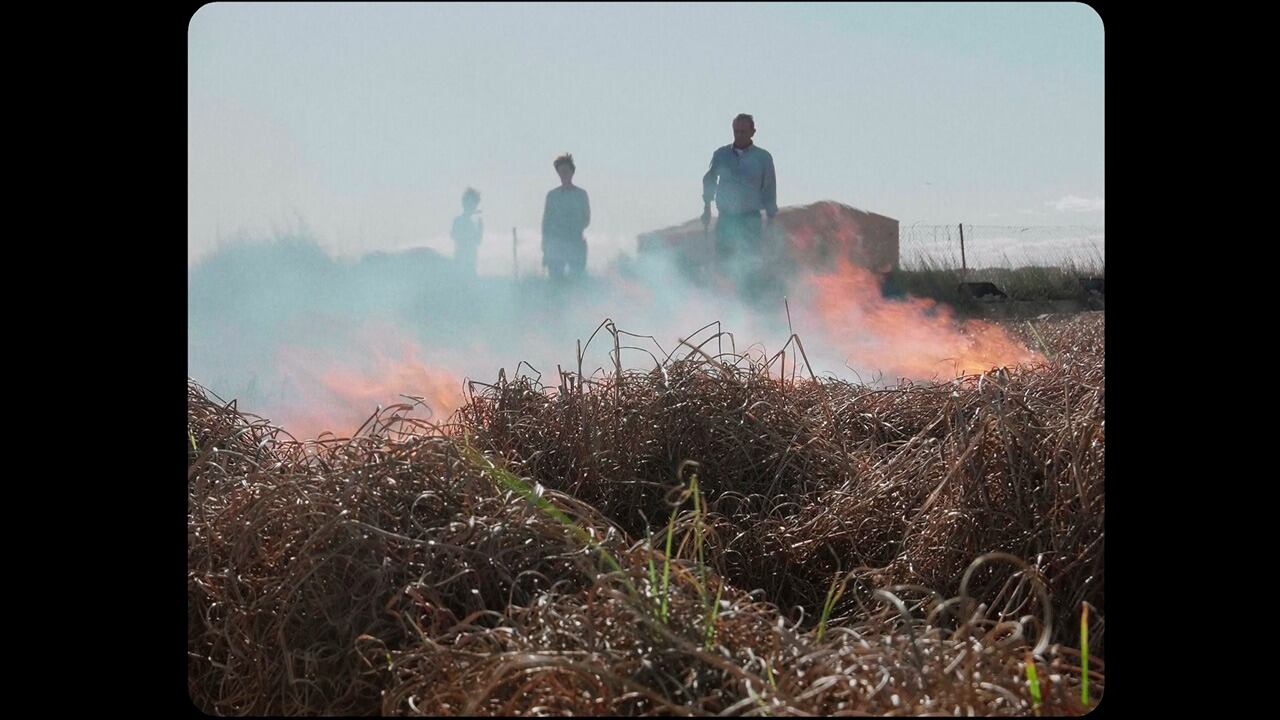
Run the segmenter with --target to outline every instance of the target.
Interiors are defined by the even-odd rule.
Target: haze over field
[[[741,111],[756,116],[756,142],[774,155],[782,206],[833,200],[901,220],[904,264],[915,251],[959,255],[950,231],[964,221],[971,265],[1047,261],[1103,253],[1103,27],[1098,15],[1081,4],[432,4],[211,4],[192,16],[188,38],[188,374],[209,388],[304,434],[346,425],[407,391],[426,397],[438,415],[456,404],[465,378],[492,382],[497,372],[577,370],[576,344],[609,317],[623,330],[656,337],[622,353],[624,367],[648,367],[709,322],[734,333],[735,346],[773,355],[798,332],[816,372],[864,380],[943,377],[1034,357],[1024,348],[974,325],[964,333],[925,300],[883,302],[873,279],[851,267],[808,268],[783,302],[756,303],[634,257],[636,234],[687,221],[701,212],[701,179],[714,148],[731,142],[730,120]],[[550,161],[566,150],[578,161],[575,182],[590,193],[589,281],[572,291],[554,292],[539,281],[539,229],[545,193],[558,183]],[[452,267],[449,229],[465,187],[478,188],[484,227],[477,283],[464,283]],[[582,372],[615,367],[604,331],[588,348]]]

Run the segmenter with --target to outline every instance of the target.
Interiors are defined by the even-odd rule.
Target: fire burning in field
[[[805,304],[816,321],[808,323],[807,329],[820,336],[832,348],[844,354],[849,364],[875,370],[895,378],[932,379],[984,372],[993,368],[1043,361],[1042,356],[1029,350],[997,325],[978,320],[968,320],[958,326],[950,308],[927,299],[912,298],[892,302],[881,297],[877,278],[867,270],[842,260],[833,272],[811,276],[806,284],[811,289],[804,298]]]
[[[366,356],[359,360],[325,359],[313,351],[295,346],[282,346],[277,355],[278,368],[293,394],[279,405],[276,420],[297,437],[315,437],[326,431],[342,436],[352,433],[379,407],[394,403],[417,403],[412,398],[420,398],[427,408],[417,407],[408,416],[438,421],[446,418],[463,403],[463,377],[423,360],[423,351],[414,341],[403,337],[392,339],[383,328],[381,335],[387,342],[361,347]]]
[[[464,403],[463,377],[491,382],[500,367],[513,377],[522,365],[548,375],[562,368],[605,368],[606,377],[615,368],[614,343],[597,339],[586,359],[574,355],[606,317],[630,336],[620,343],[626,369],[653,362],[688,334],[713,325],[734,334],[734,348],[766,347],[771,355],[794,332],[800,337],[814,372],[881,382],[942,379],[1043,360],[996,325],[976,320],[959,321],[950,308],[922,298],[882,298],[879,275],[896,255],[897,223],[828,202],[778,215],[772,269],[791,267],[787,284],[748,294],[723,272],[696,264],[712,238],[695,220],[660,241],[677,265],[636,261],[555,289],[539,278],[462,278],[447,258],[421,253],[351,265],[333,261],[318,250],[294,245],[261,246],[222,258],[194,276],[189,325],[189,372],[196,381],[212,379],[212,390],[241,400],[246,410],[271,419],[299,438],[352,434],[381,406],[422,401],[408,416],[441,422]],[[261,279],[278,275],[292,284],[273,285]],[[662,344],[649,349],[648,335]]]

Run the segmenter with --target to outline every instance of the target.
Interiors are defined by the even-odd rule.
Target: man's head
[[[744,148],[751,144],[755,129],[754,121],[751,115],[743,113],[738,115],[733,121],[732,126],[734,137],[734,146],[740,148]]]
[[[563,182],[567,183],[571,180],[576,170],[572,154],[566,153],[554,159],[553,166]]]
[[[465,212],[474,212],[480,201],[480,193],[473,188],[468,187],[464,192],[462,198],[462,205]]]

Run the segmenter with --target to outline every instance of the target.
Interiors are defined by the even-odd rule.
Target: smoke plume
[[[314,240],[296,236],[235,243],[221,248],[192,265],[188,277],[188,376],[246,411],[272,419],[301,440],[327,431],[349,435],[378,407],[415,398],[419,415],[441,420],[464,401],[465,381],[493,382],[500,373],[540,375],[551,386],[561,372],[600,377],[622,369],[652,367],[669,355],[682,356],[696,345],[709,354],[732,352],[772,356],[784,350],[778,373],[801,377],[820,375],[880,384],[944,378],[1038,359],[996,326],[976,321],[958,322],[947,308],[917,298],[883,299],[877,276],[851,264],[803,269],[773,296],[752,296],[722,277],[689,275],[663,256],[617,256],[605,270],[564,286],[551,285],[544,276],[466,276],[445,256],[428,249],[372,254],[353,259],[331,257]],[[613,357],[614,337],[600,326],[608,319],[619,332],[619,357]]]

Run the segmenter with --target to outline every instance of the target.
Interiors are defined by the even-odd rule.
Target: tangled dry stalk
[[[876,388],[829,379],[780,382],[777,365],[744,356],[688,351],[643,370],[587,378],[565,373],[551,388],[526,375],[474,388],[468,404],[444,426],[411,420],[406,405],[385,409],[353,437],[300,442],[189,382],[189,690],[198,708],[214,714],[643,714],[1081,714],[1080,616],[1088,603],[1090,703],[1103,691],[1104,411],[1102,317],[1089,315],[1020,328],[1049,364],[944,382]],[[1028,679],[1027,662],[1034,664],[1038,702]]]

